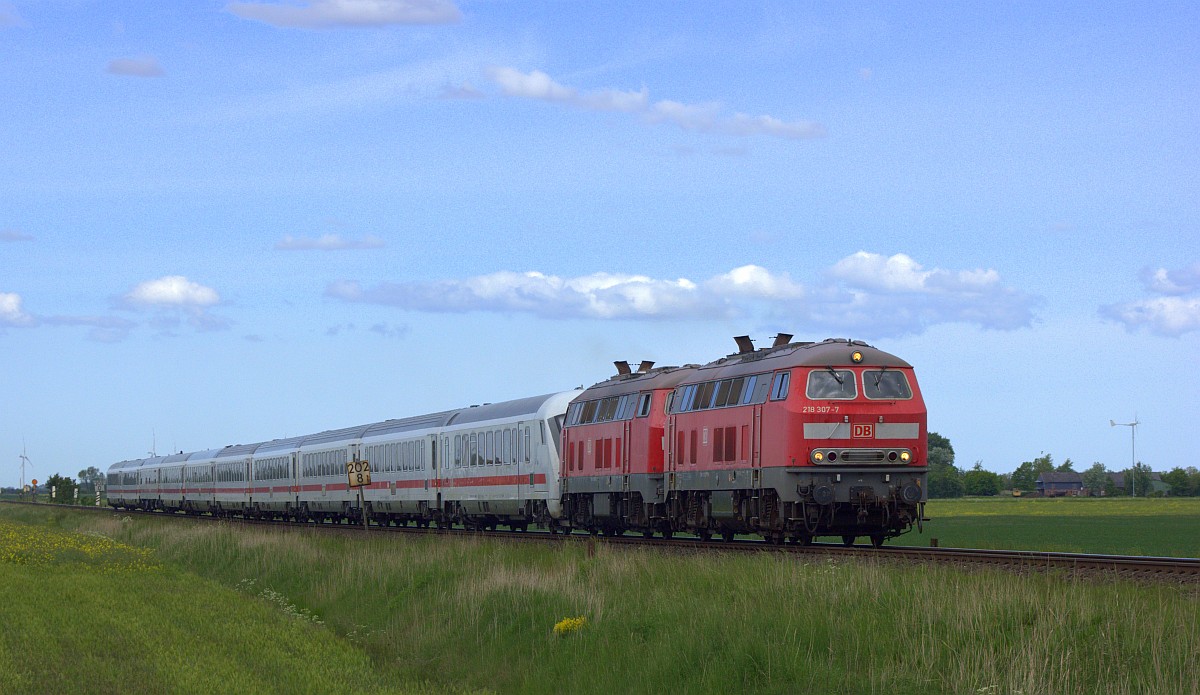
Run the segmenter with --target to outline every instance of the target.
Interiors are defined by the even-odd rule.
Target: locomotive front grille
[[[885,461],[885,454],[883,450],[871,449],[852,449],[842,451],[840,459],[846,463],[879,463]]]

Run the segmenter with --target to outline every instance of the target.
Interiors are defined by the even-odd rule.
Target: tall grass
[[[375,533],[352,537],[305,529],[266,529],[162,519],[121,519],[80,515],[60,523],[100,532],[133,546],[153,548],[157,561],[194,572],[240,592],[306,631],[331,636],[365,656],[379,684],[423,682],[435,687],[486,689],[504,693],[618,692],[1061,693],[1199,693],[1195,655],[1200,647],[1200,594],[1196,587],[903,565],[864,561],[799,560],[771,554],[677,553],[600,546],[589,554],[586,541],[546,545]],[[586,618],[579,629],[555,631],[553,626],[573,617]]]

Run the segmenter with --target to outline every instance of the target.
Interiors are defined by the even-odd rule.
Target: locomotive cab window
[[[868,370],[863,372],[864,395],[869,399],[900,400],[906,400],[912,398],[912,392],[904,372],[892,370]]]
[[[637,412],[637,417],[647,417],[650,411],[652,399],[652,393],[641,394]]]
[[[853,399],[857,397],[857,386],[854,372],[847,370],[835,370],[831,367],[821,370],[813,370],[809,374],[806,390],[807,397],[812,400],[829,399]]]

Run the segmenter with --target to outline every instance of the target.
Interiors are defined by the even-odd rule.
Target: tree
[[[929,432],[927,438],[928,462],[929,466],[928,485],[928,493],[931,498],[961,497],[964,491],[962,472],[954,466],[954,452],[949,440],[935,432]]]
[[[1162,481],[1170,486],[1170,494],[1173,496],[1191,496],[1196,494],[1196,490],[1193,488],[1191,478],[1186,470],[1180,467],[1177,467],[1162,475]]]
[[[95,495],[96,487],[98,482],[102,482],[104,478],[103,474],[95,466],[91,466],[84,470],[81,470],[78,474],[79,485],[81,494]]]
[[[74,503],[75,499],[76,482],[71,478],[62,476],[56,473],[48,478],[44,484],[44,489],[49,493],[53,492],[52,502],[62,504],[67,504]]]
[[[1020,490],[1028,492],[1032,491],[1036,489],[1036,479],[1037,475],[1033,472],[1032,462],[1024,462],[1014,470],[1010,477],[1011,485],[1014,490]]]
[[[1064,462],[1054,469],[1057,472],[1076,472],[1073,467],[1073,463],[1070,458],[1066,458]]]
[[[964,483],[962,473],[956,468],[952,466],[929,471],[928,480],[928,492],[930,498],[944,498],[961,497],[964,493]]]
[[[1031,461],[1023,462],[1011,475],[1012,488],[1030,492],[1036,490],[1036,480],[1043,473],[1053,472],[1055,470],[1051,454],[1045,454]]]
[[[1085,471],[1082,475],[1082,481],[1085,489],[1089,490],[1092,495],[1098,495],[1102,493],[1106,493],[1108,488],[1111,484],[1111,479],[1108,471],[1104,464],[1095,461],[1092,466]]]
[[[976,461],[974,467],[963,475],[964,490],[967,495],[978,496],[993,496],[999,493],[1001,485],[1000,475],[983,469],[981,461]]]
[[[1151,471],[1150,467],[1138,461],[1132,469],[1127,469],[1124,474],[1126,493],[1135,496],[1140,496],[1144,497],[1149,496],[1152,487],[1151,482]]]

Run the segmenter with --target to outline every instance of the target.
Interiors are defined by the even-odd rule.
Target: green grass
[[[910,533],[892,542],[897,544],[928,545],[930,538],[937,538],[939,546],[1116,554],[1200,557],[1200,498],[1024,498],[999,497],[929,501],[925,512],[932,520],[926,523],[923,534]]]
[[[1195,655],[1200,648],[1200,591],[1195,587],[917,566],[861,561],[799,560],[770,554],[680,553],[599,547],[590,555],[585,541],[547,545],[383,534],[337,535],[310,529],[251,528],[174,519],[121,517],[0,505],[0,518],[102,534],[133,548],[146,548],[163,570],[133,573],[96,622],[55,626],[76,633],[70,646],[39,654],[6,629],[0,639],[0,674],[23,665],[23,685],[54,677],[76,653],[95,653],[111,674],[188,676],[196,690],[218,681],[220,691],[372,691],[415,682],[432,691],[474,689],[505,693],[746,692],[1114,694],[1200,692]],[[66,590],[77,608],[109,575],[62,571],[41,603]],[[17,614],[26,630],[76,613],[0,606],[5,627]],[[0,563],[6,584],[21,577],[26,592],[45,579],[44,568]],[[199,644],[209,654],[194,669],[169,670]],[[556,634],[553,626],[576,616],[586,620],[578,630]],[[131,630],[124,627],[140,606],[157,606]],[[183,603],[177,626],[159,627],[175,603]],[[65,687],[58,690],[95,691],[133,689]],[[249,662],[272,676],[255,678]]]
[[[98,535],[12,521],[7,514],[0,516],[0,582],[6,597],[0,608],[0,693],[210,692],[414,692],[425,689],[400,687],[380,677],[365,649],[309,620],[300,619],[277,606],[157,560],[156,553]]]

